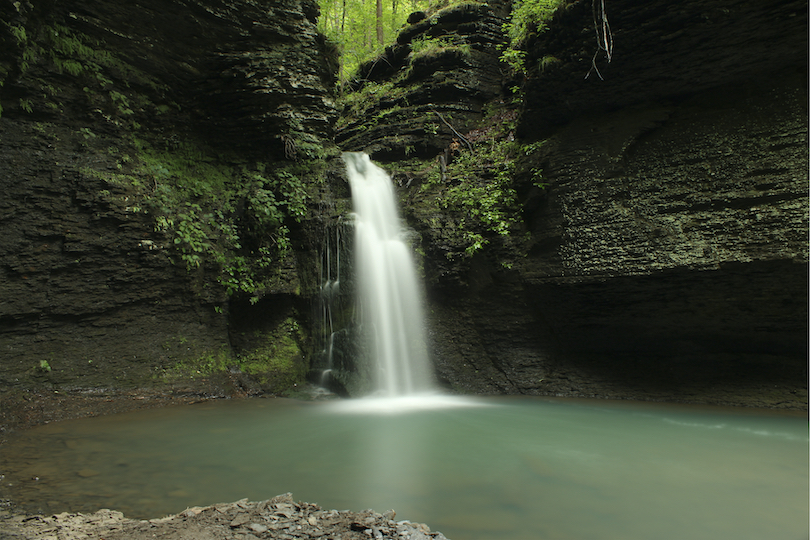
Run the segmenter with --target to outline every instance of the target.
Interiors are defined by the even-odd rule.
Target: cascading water
[[[368,376],[360,372],[358,360],[363,354],[359,349],[357,311],[356,307],[353,260],[354,217],[347,215],[326,226],[321,247],[319,270],[320,293],[318,302],[314,306],[313,316],[316,323],[313,334],[320,347],[320,354],[313,362],[310,380],[323,391],[355,396],[366,393]]]
[[[362,331],[370,343],[372,361],[376,362],[376,386],[378,393],[391,397],[411,395],[428,392],[432,389],[426,346],[421,288],[418,281],[410,248],[404,240],[405,234],[400,221],[391,179],[383,170],[372,163],[368,155],[361,153],[343,153],[351,189],[355,213],[355,263],[357,270],[357,290],[360,301]]]
[[[333,239],[329,233],[325,238],[323,259],[321,267],[321,315],[323,322],[323,338],[324,348],[322,352],[325,365],[321,373],[319,382],[321,387],[328,387],[332,370],[334,366],[334,357],[335,327],[333,313],[335,300],[339,294],[341,284],[340,275],[341,228],[336,226]]]

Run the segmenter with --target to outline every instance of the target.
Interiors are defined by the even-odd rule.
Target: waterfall
[[[400,221],[391,179],[383,170],[372,163],[368,155],[361,153],[343,153],[350,185],[355,214],[355,262],[357,270],[357,292],[359,300],[361,326],[375,364],[375,384],[378,392],[390,397],[413,395],[431,390],[431,379],[426,347],[421,288],[417,279],[413,258]]]
[[[335,324],[334,319],[335,303],[338,297],[341,285],[340,276],[341,230],[339,226],[332,231],[328,231],[324,243],[324,249],[323,258],[320,269],[321,296],[321,318],[323,322],[322,329],[323,335],[322,340],[324,347],[322,353],[325,365],[321,373],[319,383],[320,387],[328,387],[332,370],[334,366]]]
[[[313,304],[313,337],[321,352],[313,361],[309,379],[321,391],[356,396],[368,393],[368,370],[359,370],[363,353],[359,348],[357,311],[356,307],[353,260],[354,215],[349,214],[327,224],[320,247],[318,271],[320,290],[318,301]]]

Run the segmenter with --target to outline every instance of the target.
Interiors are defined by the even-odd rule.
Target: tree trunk
[[[383,7],[382,0],[376,0],[376,27],[377,41],[379,45],[383,45],[384,43],[383,13]]]

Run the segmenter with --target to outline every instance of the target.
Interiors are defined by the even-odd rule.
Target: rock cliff
[[[320,221],[329,205],[323,171],[336,115],[331,95],[334,53],[316,30],[317,4],[298,0],[264,3],[232,1],[61,2],[43,0],[1,3],[0,8],[0,214],[0,387],[115,388],[154,386],[213,393],[258,389],[277,391],[290,387],[306,370],[308,301],[297,301],[306,280],[299,275],[298,258],[304,257],[303,275],[313,274],[315,239],[320,239]],[[208,378],[236,360],[240,367],[219,381]],[[249,314],[269,312],[273,315],[256,322]]]
[[[503,235],[475,216],[488,209],[468,203],[452,206],[447,195],[460,178],[429,179],[442,164],[421,162],[424,172],[401,191],[411,225],[422,234],[438,373],[443,382],[462,391],[636,398],[806,407],[808,214],[807,65],[806,7],[799,2],[763,3],[740,1],[637,5],[620,1],[605,3],[614,46],[610,62],[598,47],[591,2],[574,2],[556,14],[547,31],[532,36],[526,47],[526,76],[517,78],[502,65],[502,92],[480,108],[500,106],[500,133],[492,133],[492,113],[465,122],[456,134],[442,124],[446,144],[463,134],[461,149],[485,161],[491,148],[512,137],[519,149],[501,156],[515,163],[510,171],[518,216]],[[383,139],[367,129],[367,139],[347,137],[345,143],[377,153]],[[482,184],[493,185],[492,171],[468,169]],[[510,105],[510,87],[521,92],[522,106]],[[506,121],[511,109],[517,121],[513,131]],[[481,80],[496,72],[497,57]],[[421,82],[430,89],[437,75]],[[390,153],[380,152],[377,159],[391,160]],[[484,242],[463,241],[476,235]],[[396,173],[401,161],[388,165]]]
[[[325,309],[350,319],[347,303],[326,301],[323,285],[332,281],[329,243],[338,244],[339,216],[350,208],[336,148],[367,151],[394,175],[427,280],[431,339],[438,377],[446,387],[463,392],[615,397],[797,407],[807,407],[807,7],[798,1],[713,0],[709,2],[605,2],[613,46],[610,63],[598,46],[591,1],[573,1],[525,43],[525,73],[515,74],[500,60],[509,5],[462,3],[414,18],[381,57],[365,65],[337,105],[332,98],[335,52],[316,31],[317,6],[308,0],[185,0],[137,2],[29,0],[0,3],[0,317],[0,388],[90,389],[155,386],[187,392],[289,391],[310,366],[322,365]]]

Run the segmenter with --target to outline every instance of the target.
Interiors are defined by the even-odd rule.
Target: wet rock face
[[[281,154],[285,137],[294,132],[328,134],[334,121],[333,105],[328,89],[333,80],[326,45],[316,29],[318,6],[309,0],[281,0],[272,2],[210,1],[145,2],[130,4],[88,0],[71,4],[66,20],[77,30],[98,38],[117,50],[130,65],[147,73],[169,87],[173,97],[182,108],[193,110],[192,122],[222,147],[255,148],[271,147]]]
[[[115,59],[111,83],[124,82],[154,100],[188,113],[181,121],[173,117],[173,124],[163,125],[167,137],[185,128],[197,129],[222,148],[271,149],[284,156],[284,138],[303,133],[329,135],[335,119],[330,89],[334,81],[333,52],[316,30],[317,4],[308,0],[281,0],[273,2],[225,1],[148,1],[135,4],[87,0],[67,4],[39,2],[4,3],[1,14],[15,28],[24,29],[24,39],[4,28],[4,59],[6,115],[14,104],[10,98],[30,99],[36,111],[38,95],[26,96],[24,91],[41,90],[35,81],[27,81],[19,58],[44,29],[61,27],[92,42]],[[85,97],[78,86],[69,106],[76,107]],[[42,55],[61,52],[58,31],[50,51],[41,51]],[[63,69],[62,73],[38,75],[39,80],[73,74]],[[160,119],[146,117],[138,119],[145,125],[161,124]],[[159,110],[151,114],[165,116],[167,110]],[[102,76],[109,79],[112,73],[105,71]]]
[[[525,86],[527,100],[519,131],[523,137],[548,139],[531,159],[549,185],[541,190],[516,177],[530,239],[524,247],[525,257],[509,269],[499,267],[497,254],[485,251],[471,262],[463,291],[440,284],[433,288],[437,369],[445,383],[469,391],[663,399],[757,405],[806,407],[808,213],[807,176],[806,37],[795,2],[767,8],[755,3],[714,3],[670,9],[654,3],[641,8],[620,3],[607,4],[616,45],[613,63],[597,58],[603,82],[595,72],[584,81],[595,48],[590,10],[581,3],[558,15],[548,34],[541,34],[532,50],[533,62],[551,54],[563,61],[533,75]],[[749,41],[741,38],[749,32],[762,38]]]
[[[760,407],[806,408],[806,324],[807,267],[789,262],[733,264],[716,271],[672,271],[646,276],[626,276],[588,282],[548,283],[529,286],[503,280],[497,273],[485,293],[436,299],[432,307],[434,348],[439,376],[444,383],[461,391],[494,394],[518,394],[674,401]]]
[[[554,276],[577,277],[643,274],[677,268],[716,270],[725,264],[773,260],[807,262],[807,135],[806,96],[801,79],[791,72],[773,77],[766,83],[759,81],[707,91],[681,101],[577,119],[558,131],[541,150],[545,178],[551,182],[548,190],[527,203],[526,215],[536,243],[529,250],[531,280]]]
[[[667,97],[685,96],[716,87],[754,79],[769,79],[768,74],[795,67],[802,69],[807,65],[807,3],[795,0],[785,0],[767,4],[753,0],[684,1],[675,6],[662,2],[649,2],[642,5],[626,0],[615,0],[605,4],[606,20],[611,30],[613,53],[610,63],[603,51],[599,51],[591,1],[580,1],[557,13],[548,31],[541,34],[530,44],[526,63],[533,71],[534,81],[527,86],[526,101],[529,106],[522,118],[522,136],[545,136],[555,127],[583,115],[630,106]]]
[[[0,156],[5,170],[0,175],[2,230],[0,237],[0,322],[0,385],[60,384],[89,387],[119,386],[129,387],[151,383],[164,363],[225,346],[226,320],[214,313],[213,303],[222,300],[216,296],[196,296],[194,280],[180,267],[173,265],[164,249],[167,239],[156,232],[148,216],[128,208],[126,192],[114,192],[106,182],[79,172],[90,159],[63,148],[56,151],[32,136],[28,128],[5,118],[0,121]]]
[[[182,361],[219,358],[231,354],[227,298],[215,275],[221,270],[210,263],[190,272],[172,248],[177,238],[159,230],[153,210],[143,201],[162,187],[168,173],[144,162],[144,146],[169,155],[190,141],[228,155],[199,157],[214,168],[301,160],[303,142],[313,147],[330,138],[335,115],[330,95],[333,55],[316,30],[317,4],[307,1],[150,1],[134,3],[84,0],[68,3],[41,1],[4,2],[1,6],[0,57],[0,192],[0,386],[125,387],[163,384],[166,370]],[[288,310],[286,297],[307,286],[291,256],[281,263],[279,290],[268,293],[264,307],[270,309],[276,292],[282,296],[279,309]],[[290,233],[302,259],[307,259],[312,225],[295,223]],[[177,389],[220,393],[219,382],[188,380],[176,382]],[[244,201],[230,212],[244,215]]]

